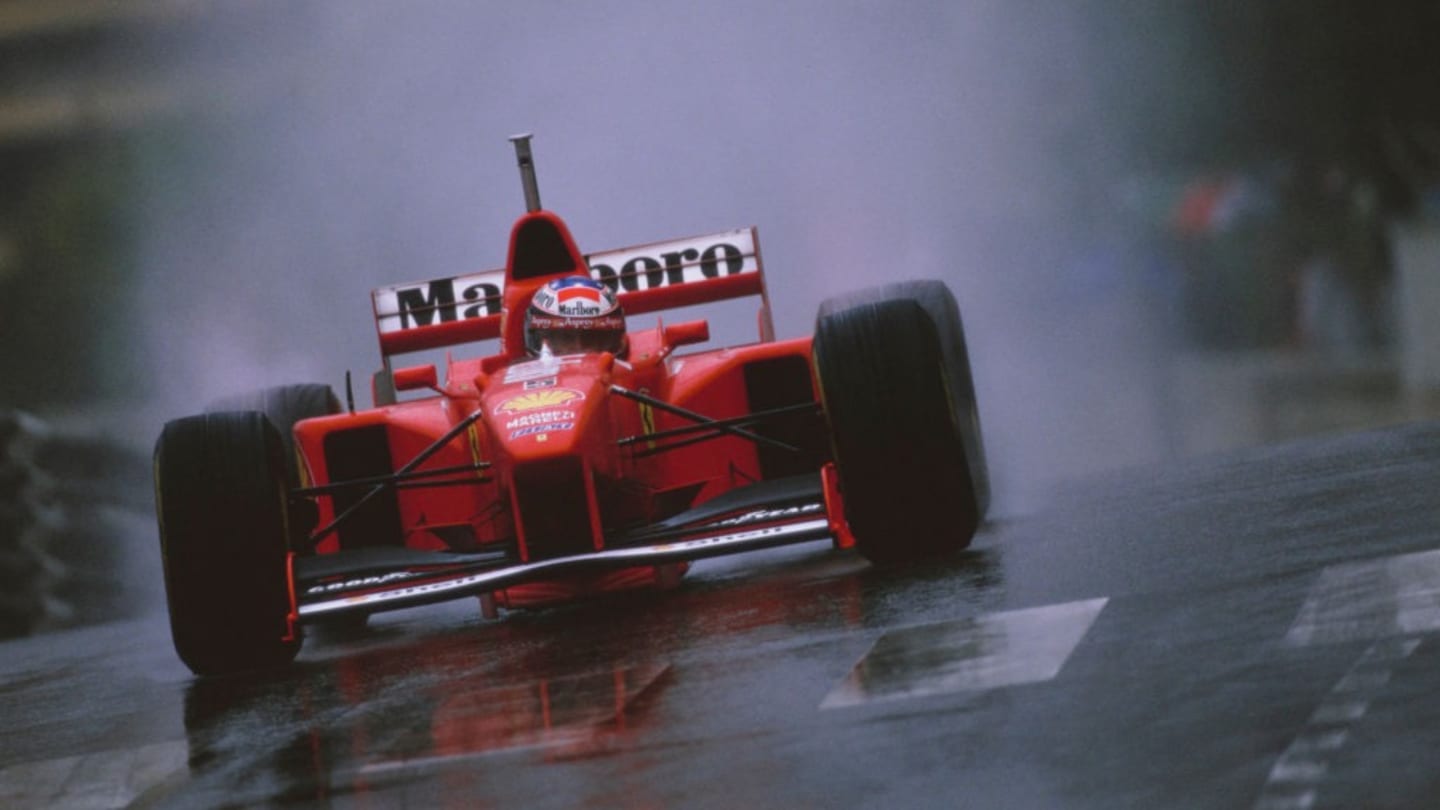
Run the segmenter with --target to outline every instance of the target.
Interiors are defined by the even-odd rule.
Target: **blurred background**
[[[781,336],[805,335],[824,296],[891,279],[940,277],[954,289],[964,311],[1000,515],[1042,508],[1048,493],[1079,476],[1267,442],[1430,417],[1440,412],[1440,166],[1440,59],[1432,45],[1440,16],[1434,2],[1012,0],[514,3],[357,0],[0,0],[0,484],[0,591],[20,632],[101,615],[158,581],[145,456],[165,419],[198,411],[209,399],[274,384],[356,380],[362,407],[379,361],[368,295],[374,286],[499,267],[523,199],[507,135],[533,131],[542,201],[566,218],[585,251],[757,224]],[[750,310],[715,315],[717,336],[746,340],[755,322]]]

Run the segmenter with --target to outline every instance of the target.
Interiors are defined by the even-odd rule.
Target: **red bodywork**
[[[498,313],[487,313],[479,284],[450,293],[435,282],[396,293],[397,301],[425,304],[400,308],[400,327],[380,330],[388,369],[389,355],[499,337],[500,353],[471,359],[451,359],[433,395],[367,410],[302,420],[294,431],[305,486],[313,489],[400,472],[436,474],[397,484],[356,507],[364,486],[314,496],[313,550],[298,551],[302,558],[381,548],[463,554],[502,551],[521,564],[606,550],[624,532],[653,525],[730,491],[777,477],[819,473],[829,457],[818,407],[753,429],[801,450],[782,453],[746,437],[717,431],[701,442],[663,434],[697,424],[681,410],[718,421],[817,401],[810,365],[810,338],[773,341],[757,248],[674,249],[661,260],[629,260],[612,279],[627,315],[746,295],[762,298],[758,343],[677,356],[677,347],[709,338],[703,321],[629,332],[627,351],[535,359],[524,353],[523,313],[537,287],[556,277],[593,270],[558,217],[543,210],[522,216],[513,228]],[[599,592],[670,583],[687,563],[683,560],[540,577],[493,591],[495,602],[514,608]],[[832,474],[824,481],[831,533],[848,545]],[[435,374],[403,370],[395,375],[407,385],[435,381]],[[347,594],[381,590],[389,585],[377,574],[373,587],[345,590]],[[468,421],[472,423],[436,448],[434,443]],[[406,583],[425,583],[411,566]],[[386,315],[377,290],[377,324]],[[385,376],[379,377],[377,399],[384,399]],[[333,532],[324,530],[353,507]],[[406,470],[406,464],[428,452],[420,464]],[[761,516],[753,525],[784,521]]]

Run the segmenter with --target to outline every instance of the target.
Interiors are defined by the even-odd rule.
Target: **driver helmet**
[[[626,343],[624,314],[614,293],[603,284],[586,275],[575,275],[552,280],[537,289],[526,312],[525,343],[527,352],[538,357],[546,346],[551,354],[560,355],[590,352],[608,352],[619,355]]]

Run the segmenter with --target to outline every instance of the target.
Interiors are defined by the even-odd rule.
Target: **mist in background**
[[[824,297],[891,280],[930,277],[948,282],[963,309],[999,504],[1023,504],[1064,479],[1205,450],[1358,423],[1344,401],[1335,421],[1275,431],[1255,428],[1253,382],[1229,372],[1238,363],[1258,363],[1263,389],[1274,372],[1266,351],[1305,352],[1370,350],[1359,329],[1316,328],[1383,318],[1388,285],[1380,222],[1429,193],[1401,176],[1440,179],[1440,120],[1431,90],[1440,75],[1423,33],[1440,22],[1427,4],[1398,0],[1375,9],[1342,2],[908,2],[502,4],[317,0],[305,3],[138,2],[121,4],[17,0],[0,6],[0,321],[9,353],[0,359],[0,402],[64,423],[92,424],[144,450],[166,419],[198,411],[213,398],[283,382],[355,383],[362,407],[379,360],[368,295],[372,287],[498,267],[523,198],[507,135],[533,131],[543,204],[566,218],[586,252],[748,225],[758,225],[779,334],[806,335]],[[752,305],[706,308],[719,344],[754,335]],[[1324,243],[1332,233],[1358,233],[1354,246]]]
[[[999,494],[1041,488],[1059,475],[1154,459],[1164,453],[1163,404],[1154,368],[1166,339],[1120,256],[1085,256],[1086,251],[1129,250],[1100,212],[1125,166],[1125,135],[1106,116],[1114,95],[1095,72],[1109,46],[1086,13],[1073,5],[994,2],[874,3],[528,4],[333,2],[216,16],[186,45],[245,74],[182,128],[171,149],[154,149],[146,158],[137,210],[139,287],[131,337],[150,422],[195,411],[214,396],[285,382],[341,383],[345,369],[354,370],[362,406],[378,357],[368,295],[373,286],[503,266],[510,224],[524,209],[508,134],[534,131],[542,202],[567,219],[583,250],[592,251],[751,224],[758,225],[779,335],[807,335],[823,297],[890,280],[931,277],[948,282],[965,312],[981,410]],[[1159,57],[1166,47],[1163,12],[1137,19],[1154,27],[1130,43],[1135,59]],[[748,339],[754,332],[753,306],[712,322],[720,339]]]

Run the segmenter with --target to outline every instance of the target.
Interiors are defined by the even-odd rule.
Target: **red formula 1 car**
[[[513,226],[504,270],[381,288],[372,295],[384,367],[373,379],[374,408],[343,407],[328,385],[290,385],[234,399],[166,425],[155,449],[157,508],[172,633],[179,656],[197,674],[213,674],[286,663],[299,651],[303,625],[466,596],[479,596],[484,614],[629,588],[674,586],[695,559],[825,538],[881,564],[952,552],[968,545],[988,506],[988,481],[960,315],[951,293],[938,281],[904,282],[830,299],[819,310],[813,338],[774,339],[755,229],[751,228],[582,256],[562,219],[540,208],[527,137],[515,138],[528,210]],[[709,340],[706,320],[627,331],[622,317],[743,296],[760,298],[758,342],[683,354],[676,349]],[[442,383],[434,365],[393,368],[392,356],[499,338],[498,354],[448,361]],[[586,348],[566,339],[577,335],[602,339]],[[428,393],[397,403],[399,390]]]

